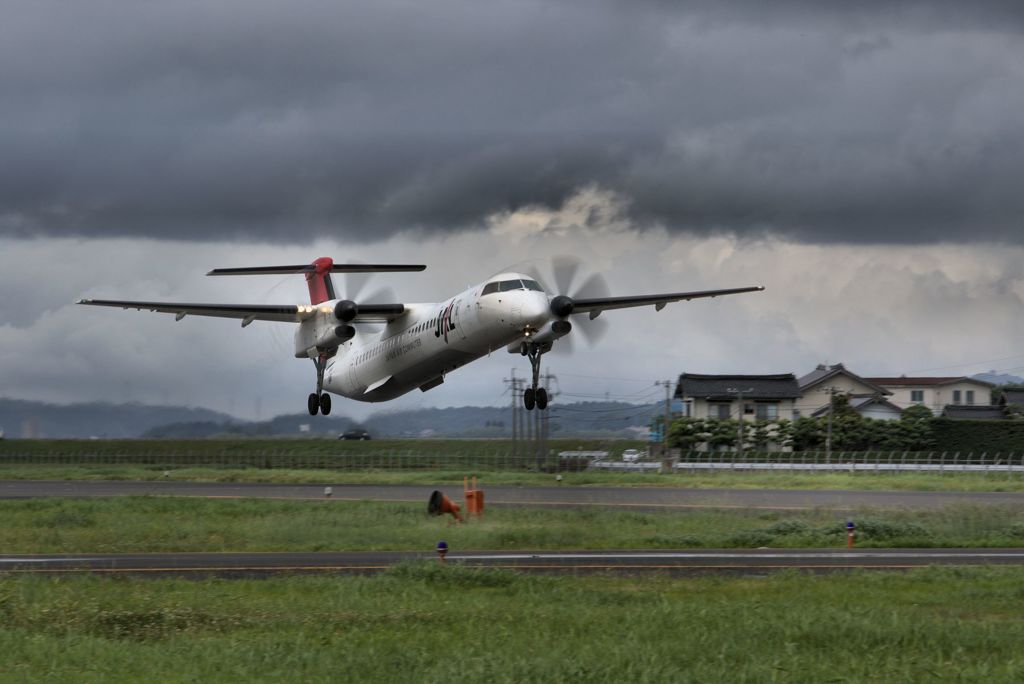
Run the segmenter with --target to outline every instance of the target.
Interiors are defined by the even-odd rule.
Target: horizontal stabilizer
[[[316,264],[307,264],[303,265],[270,266],[252,267],[226,268],[213,269],[206,274],[209,276],[256,275],[294,274],[316,273],[318,269]],[[416,272],[425,270],[426,265],[404,264],[333,264],[328,270],[333,273],[368,273],[391,272]]]

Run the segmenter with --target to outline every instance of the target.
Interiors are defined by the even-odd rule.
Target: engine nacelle
[[[554,341],[570,333],[572,329],[571,323],[563,320],[555,320],[546,324],[536,333],[512,344],[507,347],[507,352],[515,354],[522,353],[522,343],[528,343],[538,344],[549,349]]]
[[[356,332],[355,328],[351,325],[343,324],[325,330],[315,339],[315,346],[319,348],[334,348],[353,338]]]
[[[337,319],[345,323],[351,322],[355,318],[358,313],[358,306],[354,301],[348,300],[341,300],[336,304],[334,312]]]

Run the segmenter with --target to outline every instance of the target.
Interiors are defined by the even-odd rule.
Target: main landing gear
[[[523,396],[524,406],[527,411],[532,411],[535,407],[539,410],[545,410],[548,405],[548,394],[545,388],[539,387],[540,369],[541,358],[544,352],[539,344],[529,342],[523,342],[521,348],[521,354],[529,358],[532,370],[532,386],[525,389]]]
[[[309,394],[307,405],[308,411],[310,415],[316,415],[318,412],[325,416],[330,414],[332,405],[331,396],[323,391],[323,378],[327,359],[327,355],[321,354],[314,361],[316,366],[317,378],[317,385],[316,392]]]

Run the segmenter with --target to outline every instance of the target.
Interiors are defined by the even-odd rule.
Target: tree
[[[931,420],[934,416],[931,410],[923,405],[917,404],[904,409],[900,417],[900,421],[911,422],[917,422]]]
[[[824,448],[826,433],[824,419],[819,419],[808,417],[800,417],[792,423],[791,430],[793,448],[798,451],[814,450]]]
[[[862,419],[862,417],[850,404],[850,397],[849,393],[834,393],[831,399],[832,414],[834,418],[841,417],[856,419]]]

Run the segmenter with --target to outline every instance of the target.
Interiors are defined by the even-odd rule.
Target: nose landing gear
[[[323,381],[324,373],[328,356],[325,354],[321,354],[313,361],[316,367],[317,377],[317,385],[316,392],[309,394],[307,404],[308,411],[310,415],[316,415],[318,412],[325,416],[330,414],[332,406],[331,396],[323,391]]]
[[[524,406],[527,411],[532,411],[535,407],[539,410],[545,410],[548,405],[548,394],[545,388],[539,386],[541,356],[545,353],[541,345],[530,342],[522,342],[522,355],[528,356],[532,370],[532,386],[525,390],[523,396]]]

